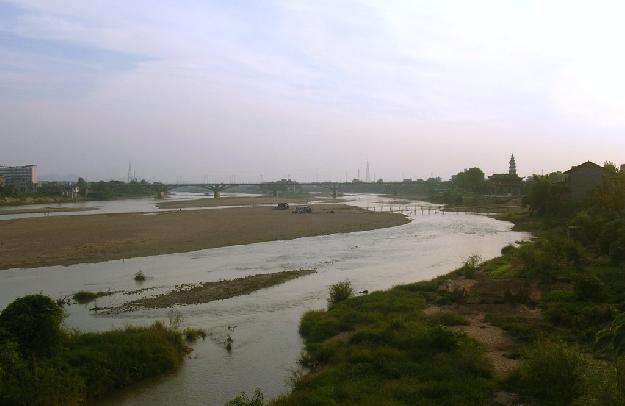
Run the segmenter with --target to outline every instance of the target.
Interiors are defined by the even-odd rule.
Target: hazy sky
[[[291,176],[300,180],[350,179],[370,161],[372,175],[386,178],[448,176],[467,167],[480,166],[488,173],[506,171],[510,153],[515,153],[520,175],[565,168],[586,160],[625,162],[625,3],[621,1],[445,1],[339,1],[256,0],[192,1],[0,0],[0,164],[38,163],[42,174],[77,174],[92,179],[125,178],[129,160],[140,177],[167,181],[238,180],[260,181]]]

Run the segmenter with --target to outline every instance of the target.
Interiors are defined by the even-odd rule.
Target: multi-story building
[[[566,182],[570,192],[571,196],[574,201],[581,201],[590,197],[592,193],[602,182],[604,176],[607,172],[605,168],[592,162],[588,161],[577,166],[572,167],[569,171],[564,172],[566,176]]]
[[[4,187],[11,188],[20,191],[35,191],[38,183],[37,174],[37,165],[26,165],[24,166],[18,166],[14,167],[4,166],[0,166],[0,175],[4,180]]]

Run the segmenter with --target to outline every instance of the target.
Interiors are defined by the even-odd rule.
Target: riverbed
[[[298,332],[299,319],[306,310],[325,308],[328,285],[349,278],[357,291],[386,289],[395,285],[429,279],[455,269],[470,255],[477,254],[486,259],[497,256],[504,245],[528,238],[528,234],[511,231],[512,224],[484,216],[459,213],[441,213],[433,206],[431,211],[416,209],[417,203],[406,203],[402,207],[412,221],[402,226],[375,230],[217,248],[179,254],[171,254],[91,264],[0,271],[0,309],[19,296],[35,292],[43,292],[55,298],[67,296],[80,290],[96,291],[153,288],[140,294],[166,291],[178,284],[213,281],[293,269],[316,269],[317,273],[247,295],[201,305],[179,306],[173,309],[184,317],[183,327],[204,328],[210,336],[204,341],[199,341],[190,357],[177,373],[131,388],[107,399],[102,403],[128,405],[151,404],[220,405],[243,391],[252,392],[259,386],[268,399],[288,390],[288,380],[297,369],[297,359],[303,347]],[[89,310],[92,304],[68,306],[67,326],[93,331],[128,325],[144,325],[159,320],[167,321],[170,310],[145,310],[113,316],[99,315]],[[377,195],[348,196],[349,204],[376,209],[403,205]],[[98,299],[97,306],[110,306],[137,297],[120,293]],[[134,282],[133,274],[143,271],[149,279],[142,283]],[[225,340],[229,334],[233,340],[231,353],[225,349]]]

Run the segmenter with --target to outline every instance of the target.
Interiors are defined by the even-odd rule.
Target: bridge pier
[[[323,186],[329,190],[331,194],[333,199],[336,199],[338,194],[338,189],[339,187],[338,183],[328,183],[321,185]]]
[[[221,184],[217,184],[207,185],[207,188],[213,192],[213,195],[214,199],[219,199],[221,195],[221,192],[230,186],[222,183]]]

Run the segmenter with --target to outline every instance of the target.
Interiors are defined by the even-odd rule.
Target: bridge
[[[397,187],[403,185],[414,185],[417,181],[401,181],[379,182],[333,182],[329,181],[325,182],[307,182],[285,181],[250,183],[245,182],[237,183],[204,183],[200,184],[196,183],[166,184],[164,186],[168,189],[179,187],[193,187],[204,188],[213,192],[214,199],[220,198],[222,192],[229,188],[241,186],[256,186],[271,191],[273,196],[276,197],[282,192],[302,186],[314,186],[323,188],[329,190],[335,200],[340,187],[359,185],[393,186]]]

